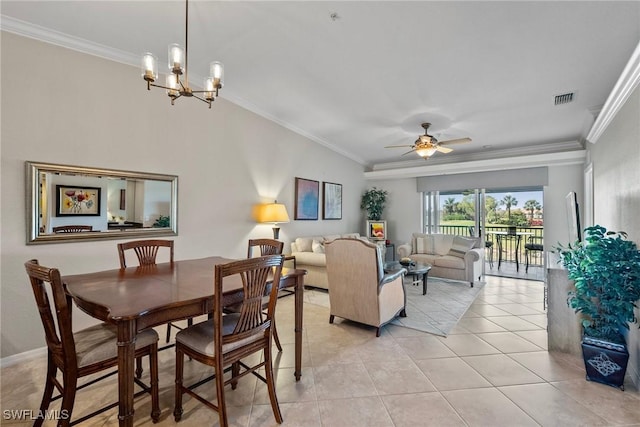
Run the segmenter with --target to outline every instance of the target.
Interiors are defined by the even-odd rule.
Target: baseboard
[[[22,363],[28,361],[41,357],[46,357],[47,351],[47,347],[46,346],[39,348],[28,351],[10,356],[0,359],[0,368],[9,367],[18,363]]]

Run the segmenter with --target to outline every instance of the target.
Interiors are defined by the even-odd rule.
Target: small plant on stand
[[[376,189],[378,188],[374,187],[372,189],[365,191],[362,197],[361,204],[361,209],[364,209],[367,213],[367,220],[380,220],[384,209],[386,200],[388,193],[386,190]]]

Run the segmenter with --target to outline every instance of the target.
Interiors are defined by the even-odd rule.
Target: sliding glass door
[[[534,251],[529,248],[538,248],[542,245],[543,227],[543,187],[530,187],[528,188],[470,189],[455,191],[432,191],[424,192],[424,216],[425,232],[481,237],[486,250],[486,259],[485,270],[486,274],[515,277],[524,277],[539,280],[544,279],[542,251]]]

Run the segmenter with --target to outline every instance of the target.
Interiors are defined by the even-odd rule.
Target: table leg
[[[427,272],[423,274],[423,279],[422,277],[423,283],[423,295],[426,295],[427,291],[427,283],[428,273],[430,272]]]
[[[303,276],[296,276],[295,293],[295,367],[294,374],[297,382],[299,381],[301,376],[302,354],[302,345],[303,337],[302,339],[303,319],[303,305],[304,281]]]
[[[118,350],[118,361],[119,413],[118,418],[120,427],[133,427],[134,405],[134,369],[136,329],[135,320],[118,322],[118,340],[117,344]]]

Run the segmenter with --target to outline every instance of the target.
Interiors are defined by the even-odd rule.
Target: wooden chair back
[[[52,229],[54,233],[73,233],[80,232],[93,231],[93,226],[87,225],[68,225],[64,226],[60,226],[54,227]]]
[[[35,258],[24,264],[31,283],[32,288],[45,333],[46,343],[56,365],[61,369],[64,365],[70,369],[77,366],[77,361],[74,338],[72,328],[72,299],[65,293],[60,274],[58,269],[41,266]],[[50,303],[49,291],[50,289],[55,311],[55,318]]]
[[[284,257],[283,255],[270,255],[257,258],[251,258],[215,266],[214,293],[214,340],[216,348],[216,355],[220,357],[223,353],[223,347],[233,343],[238,343],[257,334],[262,333],[269,337],[277,298],[278,289]],[[222,327],[217,327],[223,324],[222,318],[223,314],[223,285],[224,277],[239,275],[243,285],[243,298],[239,312],[239,318],[235,328],[232,333],[223,333]],[[263,311],[263,296],[267,293],[267,280],[272,280],[273,285],[269,293],[269,304],[265,315]],[[256,348],[249,349],[249,354],[256,351]]]
[[[169,247],[169,257],[170,263],[174,261],[174,240],[163,240],[153,239],[151,240],[143,240],[121,243],[117,245],[118,249],[120,264],[120,268],[127,268],[126,261],[125,251],[129,250],[133,250],[137,256],[140,266],[151,265],[155,265],[159,247]]]
[[[259,247],[260,251],[260,256],[275,255],[282,254],[284,246],[284,242],[278,240],[270,239],[250,239],[248,242],[248,249],[247,258],[252,258],[254,248]]]

